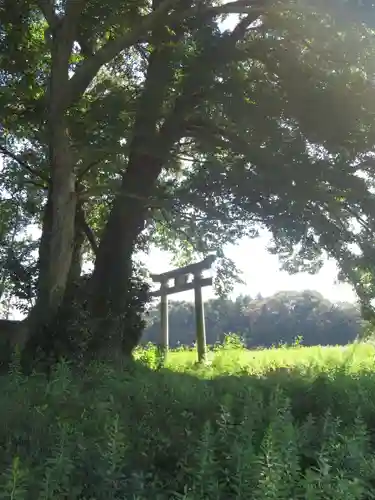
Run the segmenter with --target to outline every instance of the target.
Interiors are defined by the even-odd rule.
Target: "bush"
[[[15,360],[10,374],[0,378],[0,497],[17,500],[54,499],[160,499],[200,500],[207,499],[278,499],[373,499],[375,462],[373,435],[375,418],[375,376],[369,364],[354,372],[340,366],[308,370],[265,368],[262,374],[249,376],[242,366],[226,377],[203,366],[182,374],[163,367],[154,372],[147,366],[148,360],[157,368],[156,355],[147,354],[140,362],[117,369],[98,362],[77,375],[66,363],[59,363],[49,380],[44,376],[34,374],[27,378],[22,375]],[[220,356],[231,356],[231,350],[225,350]],[[297,357],[303,348],[293,351]]]
[[[91,301],[90,275],[81,276],[76,282],[70,283],[62,305],[57,315],[50,323],[39,328],[29,338],[23,351],[22,360],[22,366],[25,373],[29,373],[34,370],[49,372],[50,368],[61,358],[68,359],[78,366],[82,366],[89,361],[101,357],[107,353],[111,355],[111,340],[106,333],[111,330],[107,327],[114,323],[118,328],[117,332],[124,355],[129,355],[138,344],[145,325],[144,314],[147,303],[150,299],[148,294],[149,286],[144,280],[139,270],[135,269],[134,274],[128,283],[127,293],[122,315],[103,318],[98,322],[98,317],[92,318]]]
[[[233,333],[228,333],[224,335],[222,346],[225,349],[231,349],[229,350],[238,349],[243,349],[246,347],[244,339],[240,335]]]

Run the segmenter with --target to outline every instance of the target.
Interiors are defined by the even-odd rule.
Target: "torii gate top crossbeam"
[[[211,255],[199,262],[157,275],[153,274],[151,277],[153,281],[161,285],[159,290],[150,293],[150,296],[154,297],[158,297],[162,295],[168,295],[182,292],[190,290],[194,288],[198,285],[202,287],[212,285],[213,280],[212,277],[204,278],[201,275],[203,271],[210,268],[216,259],[216,255]],[[174,279],[174,286],[168,287],[168,281]],[[193,281],[189,281],[189,275],[193,275]]]
[[[209,255],[203,260],[197,263],[192,264],[173,270],[160,274],[152,274],[151,277],[154,282],[162,283],[174,278],[181,276],[181,275],[198,274],[204,270],[209,269],[215,261],[217,257],[214,255]]]

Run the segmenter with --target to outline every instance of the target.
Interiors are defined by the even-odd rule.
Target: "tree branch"
[[[77,36],[79,20],[86,0],[67,0],[66,4],[64,17],[59,20],[61,24],[55,31],[55,36],[57,36],[59,40],[59,44],[63,50],[62,52],[67,65],[69,60],[73,46]],[[67,91],[64,96],[64,100],[68,96],[69,92],[67,87]],[[70,101],[65,101],[68,106]]]
[[[78,68],[70,81],[69,88],[67,92],[67,99],[69,105],[81,97],[96,75],[102,66],[109,63],[113,59],[121,52],[144,40],[150,32],[159,21],[180,22],[186,17],[202,11],[202,6],[194,7],[188,10],[182,11],[176,11],[171,14],[169,12],[173,7],[178,5],[179,0],[164,0],[160,4],[154,11],[140,18],[139,25],[123,35],[110,40],[103,46],[92,56],[83,61],[82,65]],[[249,8],[255,20],[260,14],[264,12],[266,2],[263,0],[238,0],[221,6],[208,8],[206,12],[212,16],[228,13],[249,13]]]
[[[34,169],[25,161],[17,155],[9,150],[4,146],[0,144],[0,151],[6,156],[14,160],[15,161],[26,170],[33,176],[37,176],[38,177],[42,180],[48,183],[50,182],[49,178],[40,172]],[[43,184],[39,185],[38,183],[39,186],[44,188],[46,186]]]
[[[68,91],[68,97],[69,105],[81,97],[102,66],[108,63],[122,51],[141,41],[159,20],[164,19],[169,10],[179,0],[164,0],[159,7],[149,14],[142,17],[139,25],[129,32],[123,35],[110,40],[91,57],[85,60],[82,64],[76,71],[70,82],[70,88]]]
[[[195,251],[199,251],[196,247],[195,243],[188,234],[187,232],[180,227],[176,228],[177,227],[173,227],[173,223],[171,219],[168,215],[165,209],[160,209],[160,213],[163,219],[167,225],[172,231],[176,231],[176,233],[182,235],[188,243],[190,243],[192,247],[193,247]]]
[[[48,189],[48,186],[45,184],[40,183],[36,181],[30,180],[24,180],[21,185],[32,185],[42,189],[45,191],[49,190]]]
[[[73,22],[77,22],[82,12],[86,2],[86,0],[68,0],[67,3],[65,11],[65,22],[68,23]]]
[[[350,207],[349,203],[345,202],[344,205],[345,209],[353,216],[369,236],[373,233],[373,229],[370,224],[365,221],[361,216],[360,214]]]
[[[37,3],[42,13],[49,25],[51,29],[54,29],[58,23],[59,19],[54,10],[53,4],[53,0],[38,0]]]
[[[267,0],[236,0],[219,6],[213,7],[209,9],[212,13],[216,15],[225,14],[240,14],[249,13],[249,9],[252,12],[259,12],[258,15],[264,11],[267,5]]]
[[[171,147],[172,143],[180,139],[182,133],[186,132],[186,115],[197,107],[209,90],[209,86],[205,80],[206,75],[201,72],[201,67],[202,63],[207,66],[211,63],[208,61],[216,61],[219,54],[219,66],[226,64],[229,60],[233,58],[233,52],[228,49],[228,39],[230,42],[230,46],[234,49],[237,43],[244,35],[248,27],[259,17],[259,13],[258,9],[252,9],[249,14],[240,20],[230,35],[221,39],[219,44],[213,49],[211,53],[204,53],[196,58],[185,81],[180,95],[176,98],[174,106],[172,111],[165,121],[159,132],[159,137],[162,142],[169,143],[167,147]],[[236,4],[245,5],[254,5],[254,0],[241,0],[227,5],[232,5]],[[201,80],[195,75],[201,73]],[[216,64],[212,70],[218,69]],[[255,0],[257,3],[261,0]]]
[[[85,219],[83,221],[83,230],[91,246],[93,252],[96,258],[98,251],[98,244],[97,244],[93,230],[90,227]]]
[[[97,244],[95,235],[93,231],[88,224],[86,220],[84,212],[81,206],[77,206],[77,215],[79,223],[80,224],[83,231],[89,242],[93,252],[95,256],[96,257],[98,249],[98,245]]]
[[[232,40],[236,43],[245,36],[246,32],[250,25],[258,19],[260,14],[259,9],[254,9],[241,20],[238,23],[233,30],[230,36]],[[260,10],[264,13],[264,8]]]
[[[80,170],[77,174],[77,181],[79,181],[83,179],[83,178],[88,172],[92,168],[96,166],[106,159],[106,157],[102,157],[89,163]]]
[[[166,208],[166,205],[159,201],[145,197],[140,196],[132,193],[121,190],[114,194],[117,196],[128,198],[139,201],[145,202],[146,207],[150,209],[159,209]],[[87,201],[91,196],[97,196],[93,189],[82,192],[78,196],[79,200],[83,201]],[[96,186],[95,191],[108,188],[106,186]],[[99,195],[100,197],[100,192]]]

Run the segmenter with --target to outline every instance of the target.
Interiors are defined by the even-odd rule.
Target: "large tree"
[[[220,250],[223,244],[247,235],[254,236],[261,225],[273,233],[276,249],[289,267],[316,269],[323,251],[337,258],[346,277],[351,277],[352,242],[359,243],[365,255],[364,235],[351,227],[354,218],[370,232],[375,203],[368,183],[373,173],[369,161],[375,140],[372,36],[368,29],[348,18],[348,10],[334,1],[326,11],[316,2],[296,3],[241,0],[220,5],[210,1],[175,0],[132,2],[4,0],[0,6],[1,124],[3,133],[2,152],[8,156],[2,186],[10,185],[22,201],[19,230],[33,222],[41,226],[35,303],[28,314],[29,344],[37,344],[61,323],[61,309],[69,294],[70,285],[79,277],[88,240],[95,261],[86,306],[91,341],[88,349],[100,354],[130,353],[140,336],[124,330],[134,250],[138,244],[153,240],[167,248],[184,240],[183,248],[205,253]],[[230,30],[220,26],[227,13],[237,13]]]

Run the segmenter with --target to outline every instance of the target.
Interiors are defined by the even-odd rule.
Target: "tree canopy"
[[[262,226],[273,234],[274,248],[290,273],[305,268],[314,273],[327,253],[340,264],[343,277],[351,281],[366,305],[371,295],[363,280],[365,266],[372,262],[372,223],[375,207],[372,189],[373,153],[375,140],[374,39],[370,23],[362,24],[364,5],[345,2],[240,0],[222,4],[210,1],[172,0],[99,2],[95,1],[4,0],[0,7],[1,150],[5,158],[1,176],[1,256],[4,288],[24,301],[34,350],[62,320],[61,310],[71,302],[71,288],[81,275],[84,260],[94,263],[84,307],[90,333],[89,351],[131,352],[140,335],[129,330],[129,297],[135,251],[153,244],[173,251],[185,260],[214,251],[222,257],[221,277],[235,275],[235,269],[224,259],[223,246],[245,236],[254,237]],[[40,229],[38,254],[26,231],[32,224]]]
[[[300,337],[304,346],[319,345],[343,345],[353,342],[361,336],[364,324],[357,306],[343,303],[333,304],[317,292],[307,290],[303,292],[279,292],[269,297],[238,296],[234,301],[227,298],[219,298],[208,300],[205,309],[207,336],[207,343],[211,345],[223,341],[225,335],[232,333],[241,336],[248,348],[270,347],[281,343],[291,345]],[[171,301],[169,308],[170,347],[189,346],[196,342],[194,306],[192,303],[181,301]],[[158,344],[160,340],[160,308],[152,308],[149,313],[146,328],[142,338],[142,343],[152,342]]]

